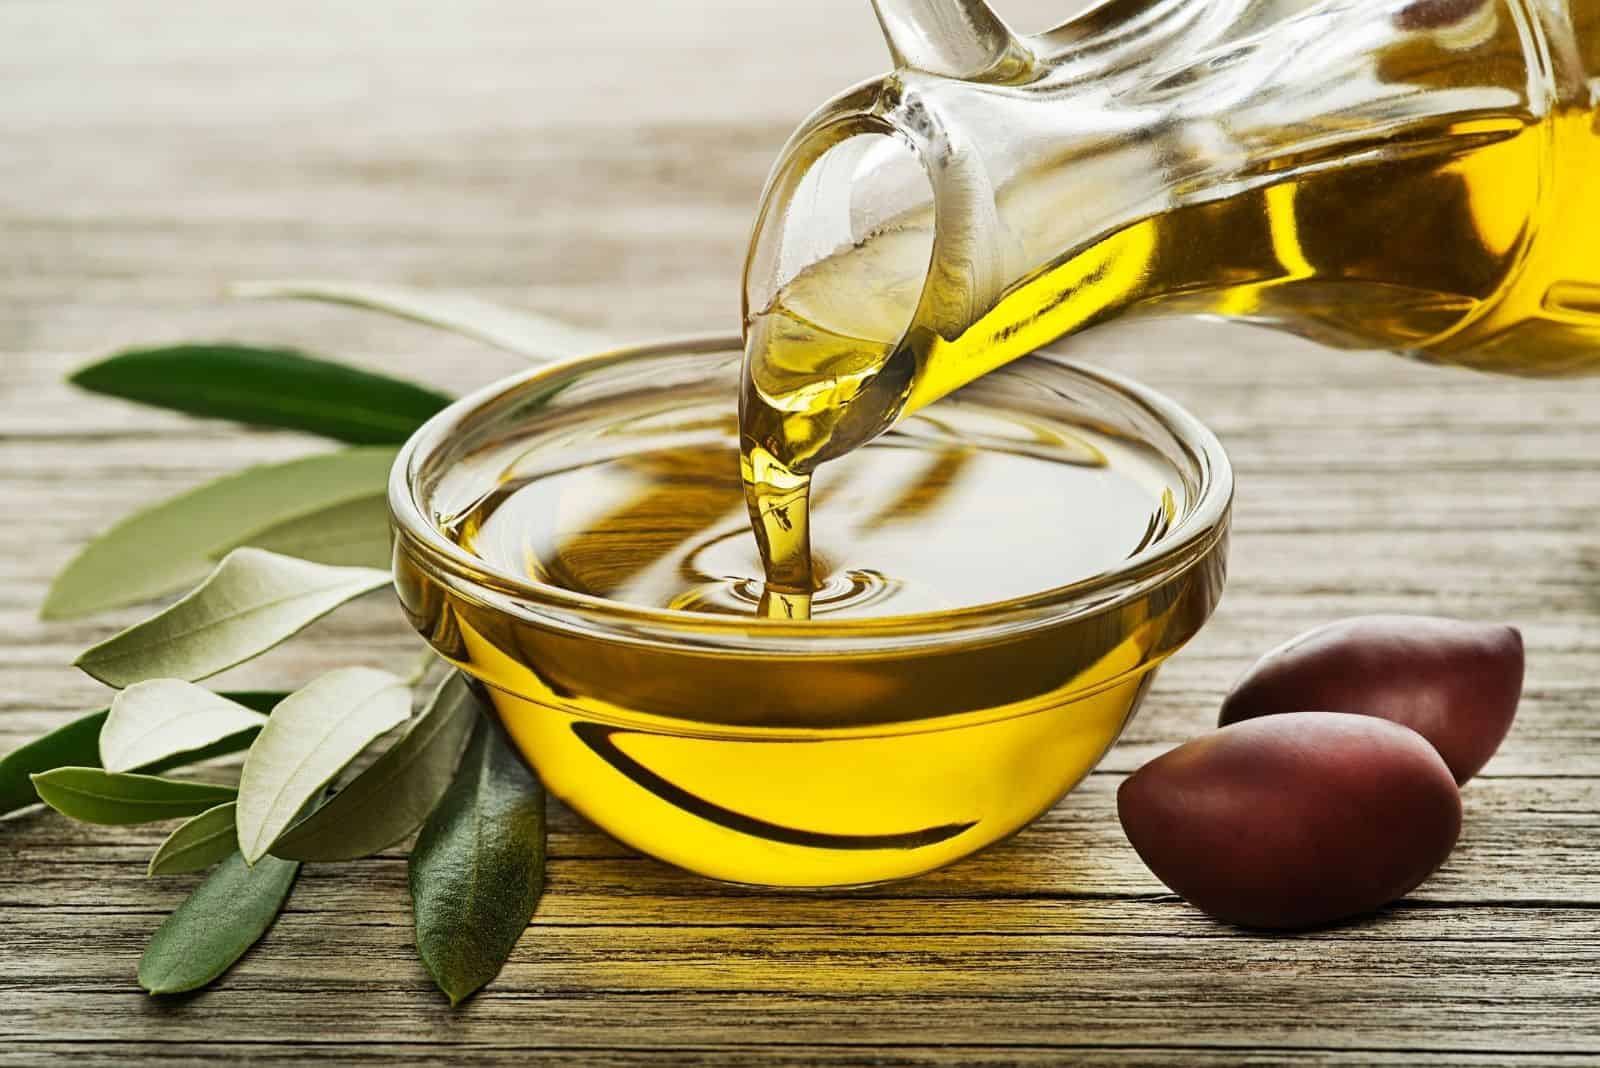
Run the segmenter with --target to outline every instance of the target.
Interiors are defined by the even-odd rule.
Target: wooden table
[[[263,1062],[565,1059],[588,1063],[1271,1063],[1302,1055],[1341,1064],[1570,1063],[1600,1049],[1600,455],[1600,383],[1526,384],[1416,367],[1389,357],[1333,354],[1265,333],[1189,324],[1102,333],[1075,348],[1171,392],[1218,428],[1239,469],[1233,578],[1217,618],[1162,675],[1144,711],[1098,773],[1028,832],[946,872],[869,893],[779,896],[717,886],[636,856],[563,811],[554,816],[549,892],[501,979],[452,1013],[415,961],[402,855],[307,869],[286,913],[264,942],[215,988],[185,1000],[152,1000],[133,981],[143,943],[193,880],[146,880],[142,869],[161,830],[87,828],[41,814],[0,825],[0,1063],[122,1063],[160,1055],[173,1064],[229,1055]],[[786,132],[824,94],[883,65],[866,0],[788,4],[472,0],[459,3],[7,0],[0,16],[0,541],[0,751],[104,701],[103,691],[67,666],[77,651],[142,613],[46,626],[33,617],[50,577],[78,545],[132,507],[240,466],[324,447],[293,435],[249,432],[72,394],[59,380],[75,363],[121,345],[208,336],[298,344],[460,390],[514,369],[512,359],[443,334],[335,308],[226,302],[219,287],[232,279],[315,276],[457,287],[628,336],[734,327],[741,247],[764,171]],[[1125,772],[1212,724],[1221,694],[1253,657],[1292,633],[1331,618],[1372,611],[1434,612],[1518,622],[1530,648],[1527,694],[1511,740],[1466,794],[1466,829],[1456,854],[1420,891],[1371,920],[1292,938],[1242,933],[1205,919],[1153,880],[1118,831],[1112,794]],[[337,664],[407,667],[418,648],[391,603],[373,597],[229,681],[292,685]],[[1030,28],[1062,4],[1004,5]]]

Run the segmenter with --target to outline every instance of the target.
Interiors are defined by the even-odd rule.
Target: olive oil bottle
[[[1600,0],[1577,0],[1562,9],[1526,0],[1358,0],[1281,4],[1245,1],[1200,12],[1184,1],[1139,8],[1140,20],[1120,27],[1115,4],[1039,38],[988,41],[996,64],[975,73],[904,70],[827,105],[793,138],[771,181],[746,272],[746,369],[741,398],[743,469],[753,526],[767,559],[774,604],[794,615],[815,579],[806,566],[810,473],[956,389],[1059,338],[1120,315],[1213,315],[1306,335],[1334,346],[1391,349],[1427,360],[1525,376],[1600,372]],[[953,44],[946,60],[973,62]]]

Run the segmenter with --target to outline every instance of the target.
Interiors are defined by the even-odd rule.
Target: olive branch
[[[454,1005],[494,978],[530,921],[543,888],[544,792],[494,720],[477,685],[452,670],[418,702],[413,694],[440,663],[430,653],[410,679],[359,665],[332,671],[293,692],[216,692],[197,683],[276,647],[340,606],[391,585],[386,484],[399,444],[453,398],[432,389],[296,350],[227,343],[125,350],[75,372],[69,380],[85,390],[194,415],[319,435],[346,447],[308,457],[248,468],[129,515],[84,547],[54,580],[40,612],[44,620],[76,619],[192,589],[165,609],[82,653],[75,665],[116,691],[107,707],[80,716],[0,759],[0,816],[41,802],[76,821],[117,826],[182,820],[149,859],[149,876],[211,872],[155,932],[141,960],[137,980],[154,995],[196,990],[218,978],[267,932],[288,899],[302,864],[365,858],[417,835],[408,862],[418,952],[429,974]],[[237,296],[318,300],[383,312],[464,335],[539,362],[605,346],[602,340],[546,318],[461,295],[402,287],[318,282],[275,282],[236,286]],[[228,785],[165,774],[231,755],[238,782]]]

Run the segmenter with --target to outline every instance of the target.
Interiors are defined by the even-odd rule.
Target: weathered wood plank
[[[785,1049],[755,1044],[697,1048],[675,1047],[669,1053],[670,1060],[714,1068],[749,1065],[754,1060],[777,1067],[822,1065],[900,1068],[957,1063],[969,1065],[1105,1065],[1244,1066],[1280,1065],[1292,1053],[1305,1060],[1305,1051],[1248,1047],[1097,1046],[1064,1042],[1043,1046],[907,1045],[860,1050],[821,1044]],[[312,1055],[322,1064],[437,1064],[444,1044],[248,1042],[221,1043],[113,1042],[99,1043],[29,1043],[11,1054],[0,1053],[0,1064],[33,1064],[48,1056],[70,1057],[75,1063],[121,1065],[140,1058],[158,1057],[168,1065],[207,1065],[225,1057],[245,1058],[253,1065],[303,1064]],[[526,1042],[498,1045],[482,1042],[450,1043],[451,1061],[486,1061],[505,1057],[521,1064],[570,1064],[576,1055],[592,1068],[621,1068],[662,1062],[662,1051],[549,1046],[532,1037]],[[1404,1050],[1405,1063],[1431,1068],[1538,1065],[1550,1064],[1555,1051],[1500,1054]],[[1388,1051],[1355,1049],[1316,1052],[1317,1064],[1366,1066]],[[1594,1058],[1559,1055],[1561,1064],[1594,1064]]]
[[[38,986],[50,999],[33,999],[8,1018],[7,1027],[66,1041],[214,1042],[219,1020],[236,1042],[258,1043],[286,1035],[310,1044],[372,1041],[449,1043],[464,1032],[472,1041],[581,1050],[597,1047],[669,1051],[735,1041],[790,1054],[840,1046],[862,1050],[942,1044],[957,1064],[977,1028],[1004,1019],[1002,1043],[1024,1046],[1209,1046],[1245,1051],[1360,1050],[1375,1059],[1402,1061],[1415,1050],[1592,1056],[1593,1000],[1574,992],[1585,976],[1533,955],[1507,954],[1493,977],[1454,983],[1451,997],[1435,972],[1388,977],[1393,955],[1378,953],[1353,966],[1330,968],[1312,954],[1242,960],[1237,970],[1218,969],[1214,954],[1175,955],[1165,946],[1143,953],[1082,952],[1054,962],[1048,996],[1024,982],[1019,997],[1003,996],[1021,962],[1013,953],[986,957],[977,946],[962,971],[944,970],[912,949],[874,940],[846,953],[827,947],[802,958],[772,960],[767,984],[753,979],[763,968],[761,939],[748,934],[681,961],[620,962],[613,974],[623,984],[642,971],[700,974],[717,989],[689,993],[670,983],[629,993],[576,991],[537,983],[537,968],[510,967],[498,988],[455,1017],[440,1011],[424,974],[395,947],[374,962],[395,971],[417,968],[408,984],[337,981],[286,988],[240,980],[177,1004],[71,984]],[[1442,953],[1437,968],[1483,973],[1481,947]],[[965,990],[930,993],[918,981],[938,974],[964,980]],[[80,1011],[69,1014],[40,1007],[70,995]],[[1183,1013],[1150,1011],[1161,1000],[1183,1005]],[[586,963],[589,974],[605,970],[605,964]]]

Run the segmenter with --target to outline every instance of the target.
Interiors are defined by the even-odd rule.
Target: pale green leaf
[[[234,285],[230,292],[245,298],[282,298],[321,301],[382,312],[469,337],[537,361],[547,361],[608,350],[613,344],[600,336],[538,314],[489,302],[465,294],[404,286],[316,280],[246,282]]]
[[[373,741],[406,720],[410,709],[410,692],[403,681],[388,673],[366,668],[348,668],[322,676],[278,705],[247,755],[241,774],[236,824],[241,852],[250,864],[263,857],[300,812],[346,766]]]
[[[135,684],[117,695],[99,737],[100,764],[109,771],[128,771],[206,749],[233,736],[257,730],[268,720],[266,716],[194,684],[174,679],[159,679]]]
[[[77,666],[110,686],[123,687],[149,678],[164,677],[192,680],[208,677],[270,649],[346,602],[390,583],[389,573],[373,569],[329,567],[250,548],[233,551],[198,589],[161,613],[88,650],[77,659]]]
[[[173,912],[154,935],[140,962],[137,981],[152,994],[178,993],[202,987],[221,975],[267,932],[285,903],[300,869],[300,864],[268,857],[252,868],[237,853],[233,853]]]
[[[236,791],[230,787],[136,774],[107,772],[101,769],[86,767],[61,767],[30,777],[39,797],[47,804],[68,817],[84,822],[111,825],[139,824],[195,815],[236,796]]]
[[[177,874],[203,870],[237,850],[237,839],[235,821],[236,802],[228,801],[191,818],[171,833],[150,860],[147,870],[149,876]]]
[[[164,595],[202,579],[219,556],[251,534],[295,518],[316,514],[331,506],[384,493],[396,450],[384,446],[348,449],[278,464],[259,466],[214,481],[129,516],[87,545],[55,579],[40,613],[46,620],[75,618]]]
[[[297,558],[335,566],[358,566],[388,569],[392,560],[389,512],[386,494],[375,495],[337,503],[316,512],[276,523],[242,537],[227,549],[250,546]],[[220,558],[226,551],[214,554]]]
[[[304,861],[337,861],[368,856],[392,845],[419,828],[438,803],[451,782],[463,750],[482,707],[465,678],[452,674],[437,690],[427,707],[401,738],[326,804],[283,834],[270,849],[275,856]]]

